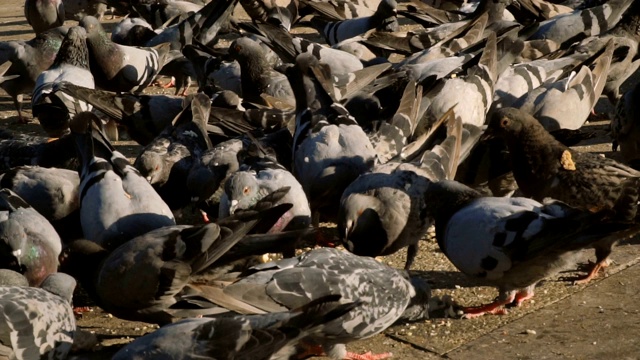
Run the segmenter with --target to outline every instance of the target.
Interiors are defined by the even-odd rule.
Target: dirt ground
[[[447,317],[443,311],[434,314],[432,319],[411,324],[396,325],[376,337],[348,345],[350,351],[393,352],[396,359],[419,359],[436,358],[490,331],[582,290],[586,286],[572,286],[570,282],[561,279],[547,281],[537,289],[537,295],[532,302],[521,308],[514,309],[504,316],[489,316],[471,320],[464,320]],[[477,287],[466,277],[457,271],[439,250],[434,241],[424,241],[414,267],[413,274],[427,278],[432,284],[435,297],[448,295],[461,304],[472,305],[491,301],[498,294],[493,288]],[[156,325],[120,320],[94,307],[91,312],[85,313],[78,321],[79,328],[97,336],[98,344],[91,351],[75,354],[75,358],[90,358],[95,359],[108,358],[125,343],[157,328]],[[33,38],[33,33],[23,16],[23,0],[2,0],[0,7],[0,41]],[[23,133],[45,135],[36,121],[26,125],[17,124],[17,114],[9,97],[0,90],[0,128]],[[592,151],[614,157],[607,134],[608,121],[600,121],[587,126],[598,135],[578,147],[585,151]],[[120,141],[115,143],[116,147],[130,157],[135,157],[139,148],[134,142]],[[392,266],[400,268],[404,265],[405,251],[381,260]],[[619,264],[629,264],[628,260],[638,254],[621,254],[614,252],[613,259]],[[170,93],[174,91],[153,87],[145,91],[149,93]],[[29,98],[25,97],[24,112],[27,117],[31,117]],[[608,269],[609,274],[619,271],[622,267],[615,264]],[[562,278],[576,277],[577,273],[562,274]],[[121,18],[109,19],[108,15],[106,22],[110,24],[117,22]],[[516,345],[518,334],[504,334],[513,337]],[[592,256],[592,252],[585,252],[585,258]],[[598,109],[605,112],[611,110],[605,107]]]

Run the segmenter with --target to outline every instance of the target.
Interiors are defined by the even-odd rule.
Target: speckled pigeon
[[[0,355],[10,359],[52,359],[61,360],[66,358],[72,346],[76,327],[75,319],[71,306],[71,299],[76,283],[72,277],[62,273],[57,273],[49,276],[42,284],[42,288],[14,286],[0,286]]]
[[[38,77],[32,96],[33,115],[39,119],[41,125],[50,137],[59,137],[68,132],[69,121],[72,116],[81,111],[88,111],[92,109],[91,105],[73,98],[68,95],[54,91],[53,88],[56,83],[63,81],[67,81],[77,85],[92,88],[94,87],[94,79],[89,67],[89,55],[86,40],[86,31],[80,27],[74,27],[69,29],[53,64]]]
[[[60,238],[49,221],[21,198],[9,189],[1,189],[0,197],[0,267],[15,270],[25,275],[31,286],[38,286],[48,275],[57,271],[58,265],[58,256],[60,255],[62,246]]]
[[[397,320],[418,320],[428,317],[429,286],[417,279],[409,280],[405,272],[393,269],[371,258],[361,257],[334,248],[322,248],[308,252],[296,257],[256,266],[248,270],[234,282],[219,290],[209,293],[207,298],[230,311],[245,314],[256,314],[286,311],[298,307],[327,295],[341,295],[341,302],[362,301],[362,303],[347,314],[324,326],[323,336],[315,338],[311,336],[307,342],[309,354],[324,352],[334,359],[356,358],[360,357],[349,357],[344,344],[360,339],[368,338],[383,331]],[[365,354],[362,359],[375,359],[376,355],[369,357]]]
[[[164,324],[179,318],[215,313],[216,309],[198,296],[198,289],[189,285],[190,276],[207,268],[247,234],[253,227],[269,228],[291,206],[286,204],[273,207],[273,203],[287,191],[283,190],[263,200],[250,210],[241,212],[218,223],[212,223],[200,226],[181,225],[165,226],[133,238],[111,252],[90,241],[80,240],[73,242],[62,261],[62,269],[76,276],[92,298],[104,310],[124,319]]]
[[[337,303],[340,297],[330,295],[311,302],[300,308],[287,312],[243,316],[223,317],[212,319],[190,319],[166,326],[127,345],[114,356],[113,360],[134,359],[156,359],[160,357],[167,359],[197,359],[202,357],[247,360],[290,358],[298,353],[296,346],[310,336],[321,337],[326,324],[344,315],[357,306],[358,302],[343,304]]]
[[[505,108],[495,112],[487,130],[491,134],[504,138],[510,155],[514,177],[520,190],[524,195],[540,201],[546,198],[557,199],[579,209],[594,212],[605,210],[612,211],[620,221],[632,221],[637,217],[638,203],[638,191],[640,183],[640,172],[609,158],[586,152],[578,152],[563,145],[552,137],[543,127],[537,119],[517,109]],[[606,265],[613,243],[602,243],[595,243],[597,262],[585,281],[595,276],[600,268]]]
[[[487,305],[464,308],[465,317],[470,318],[488,314],[506,314],[504,306],[513,303],[517,306],[534,296],[534,289],[537,283],[564,270],[575,268],[579,259],[575,256],[579,250],[590,247],[596,242],[611,242],[637,233],[640,229],[639,225],[608,219],[609,211],[592,213],[576,209],[556,200],[542,204],[529,198],[483,197],[475,190],[454,181],[445,180],[430,185],[425,195],[425,201],[430,204],[426,211],[428,216],[435,219],[436,235],[439,247],[460,271],[477,279],[480,284],[498,286],[499,294],[498,299]]]
[[[115,150],[98,127],[99,119],[93,114],[86,111],[75,116],[71,124],[72,134],[76,141],[78,152],[81,158],[80,187],[81,222],[85,238],[107,248],[112,249],[133,238],[160,227],[176,225],[172,212],[148,182],[129,162],[122,154]]]

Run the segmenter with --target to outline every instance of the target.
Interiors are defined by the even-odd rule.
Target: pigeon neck
[[[542,190],[542,184],[546,184],[548,179],[542,176],[551,173],[544,168],[550,166],[555,166],[554,158],[560,160],[562,152],[569,149],[559,142],[550,134],[546,130],[536,119],[531,122],[523,124],[522,128],[518,134],[514,134],[506,138],[507,145],[510,155],[514,176],[521,190],[528,196],[535,196],[536,192]]]
[[[89,59],[88,50],[83,38],[79,39],[65,39],[62,44],[54,62],[53,66],[59,66],[63,64],[66,64],[89,70]]]
[[[240,60],[241,72],[241,79],[243,94],[245,96],[250,95],[259,96],[264,91],[264,87],[261,81],[261,77],[269,72],[269,67],[262,54],[255,54],[252,56],[247,56]]]
[[[435,200],[435,211],[432,215],[435,221],[436,239],[441,250],[444,251],[445,232],[449,221],[458,211],[465,207],[474,200],[481,197],[481,194],[470,188],[464,189],[455,189],[451,190],[445,189],[438,189],[433,196]],[[427,206],[431,206],[429,203]]]

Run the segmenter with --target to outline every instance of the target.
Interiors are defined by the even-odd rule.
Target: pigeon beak
[[[352,232],[353,226],[353,221],[351,220],[347,220],[345,228],[344,239],[346,240],[348,239],[351,232]]]
[[[496,138],[497,137],[494,131],[490,130],[491,129],[486,129],[479,139],[480,142],[485,142]]]
[[[152,177],[151,176],[147,176],[146,179],[150,184],[152,180]]]
[[[229,209],[229,213],[232,215],[234,214],[236,209],[237,209],[238,204],[238,200],[232,200],[231,203],[231,205]]]
[[[22,253],[21,249],[19,249],[14,251],[13,250],[12,254],[16,259],[18,263],[19,267],[20,266],[22,265],[20,259]]]

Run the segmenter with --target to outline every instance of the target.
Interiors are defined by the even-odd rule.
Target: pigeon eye
[[[506,118],[502,118],[500,124],[502,128],[506,127],[510,125],[510,121],[509,119],[505,117]]]
[[[246,186],[243,189],[243,194],[246,195],[250,193],[250,188]]]

